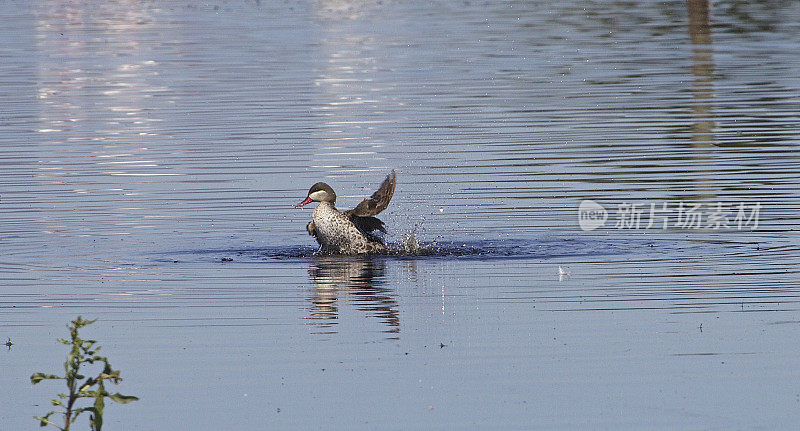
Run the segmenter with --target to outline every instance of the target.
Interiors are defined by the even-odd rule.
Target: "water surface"
[[[0,336],[14,343],[2,356],[0,423],[9,429],[32,429],[60,388],[51,382],[31,386],[27,378],[35,371],[58,372],[67,353],[54,339],[67,336],[64,325],[78,314],[100,320],[87,329],[126,378],[119,390],[142,399],[132,405],[107,407],[106,427],[116,429],[793,429],[800,419],[796,340],[800,330],[799,144],[800,116],[800,5],[796,2],[690,2],[562,2],[557,5],[519,2],[114,2],[3,2],[0,42]],[[384,215],[390,244],[400,245],[413,233],[426,252],[370,258],[319,257],[305,227],[312,211],[292,208],[318,180],[334,186],[340,208],[350,208],[372,192],[391,169],[399,171],[396,195]],[[721,203],[733,219],[737,205],[759,206],[758,226],[686,227],[616,228],[625,204],[646,209],[665,205],[698,205],[707,216]],[[607,224],[591,232],[580,229],[577,211],[582,200],[594,200],[609,211]]]

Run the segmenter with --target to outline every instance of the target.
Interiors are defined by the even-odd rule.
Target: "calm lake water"
[[[141,401],[105,409],[108,430],[397,429],[681,429],[796,429],[800,421],[800,187],[800,2],[504,2],[332,1],[308,2],[44,2],[0,1],[0,340],[14,343],[0,350],[0,429],[39,429],[32,417],[47,412],[60,383],[29,384],[33,371],[59,372],[67,350],[56,342],[75,315],[100,319],[83,334],[97,339],[125,380],[117,390]],[[371,258],[316,257],[314,242],[304,231],[312,211],[293,208],[317,180],[333,185],[341,208],[352,208],[394,168],[398,173],[397,191],[383,218],[395,248],[416,238],[423,253]]]

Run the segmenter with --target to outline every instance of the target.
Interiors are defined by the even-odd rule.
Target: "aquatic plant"
[[[65,376],[37,372],[30,376],[31,383],[35,385],[43,380],[65,380],[69,390],[69,394],[59,393],[58,398],[51,400],[51,404],[61,409],[48,412],[44,417],[33,417],[39,421],[41,428],[51,424],[63,431],[68,431],[80,414],[86,412],[90,412],[90,426],[92,431],[101,431],[105,404],[105,397],[122,404],[137,400],[137,397],[124,395],[119,393],[111,394],[105,390],[105,380],[118,385],[121,380],[119,370],[114,370],[106,357],[97,354],[101,347],[96,345],[96,340],[84,340],[79,337],[78,331],[85,326],[92,324],[96,320],[85,320],[80,315],[67,326],[70,331],[71,339],[57,339],[61,343],[72,347],[64,364]],[[87,377],[81,374],[81,367],[98,362],[103,364],[102,371],[95,377]],[[81,398],[95,399],[93,405],[89,407],[77,407],[76,402]],[[49,418],[55,414],[60,414],[64,416],[63,427]]]

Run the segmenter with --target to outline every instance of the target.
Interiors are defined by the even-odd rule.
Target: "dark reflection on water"
[[[713,134],[715,125],[713,111],[711,105],[713,101],[713,75],[714,71],[713,54],[709,16],[709,0],[687,0],[689,19],[689,32],[693,46],[692,71],[694,78],[692,93],[694,100],[692,107],[692,113],[696,120],[692,128],[694,133],[692,139],[693,143],[698,147],[706,147],[716,144]]]
[[[796,1],[730,1],[686,0],[525,2],[333,1],[300,2],[4,2],[0,14],[0,335],[15,341],[2,375],[24,377],[0,383],[13,394],[2,426],[22,430],[39,411],[25,377],[33,360],[54,360],[52,353],[36,346],[78,313],[99,316],[130,366],[146,407],[132,407],[122,423],[143,429],[243,429],[266,420],[273,428],[352,429],[355,419],[369,429],[394,425],[404,429],[455,428],[637,429],[740,428],[789,429],[797,423],[796,377],[787,367],[796,357],[799,302],[800,126],[800,3]],[[392,167],[399,171],[393,204],[383,213],[396,254],[366,258],[317,257],[315,243],[304,231],[309,216],[290,207],[318,180],[334,184],[342,208],[353,208]],[[756,231],[578,229],[577,207],[586,198],[613,208],[620,203],[763,204]],[[758,418],[751,414],[754,399],[771,408]],[[403,240],[405,232],[418,232],[416,247]],[[186,379],[187,366],[206,377]]]
[[[309,317],[322,333],[336,332],[333,328],[338,318],[338,303],[342,301],[351,301],[358,310],[377,318],[387,327],[386,333],[399,333],[400,323],[396,294],[389,288],[385,287],[385,260],[378,258],[329,257],[316,257],[312,260],[308,275],[313,283],[313,291],[309,301],[313,304],[309,310]]]

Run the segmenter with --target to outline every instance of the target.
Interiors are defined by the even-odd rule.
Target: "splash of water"
[[[420,244],[417,235],[417,228],[409,232],[404,233],[399,244],[398,243],[397,252],[400,254],[404,254],[413,255],[420,254],[424,249]]]

